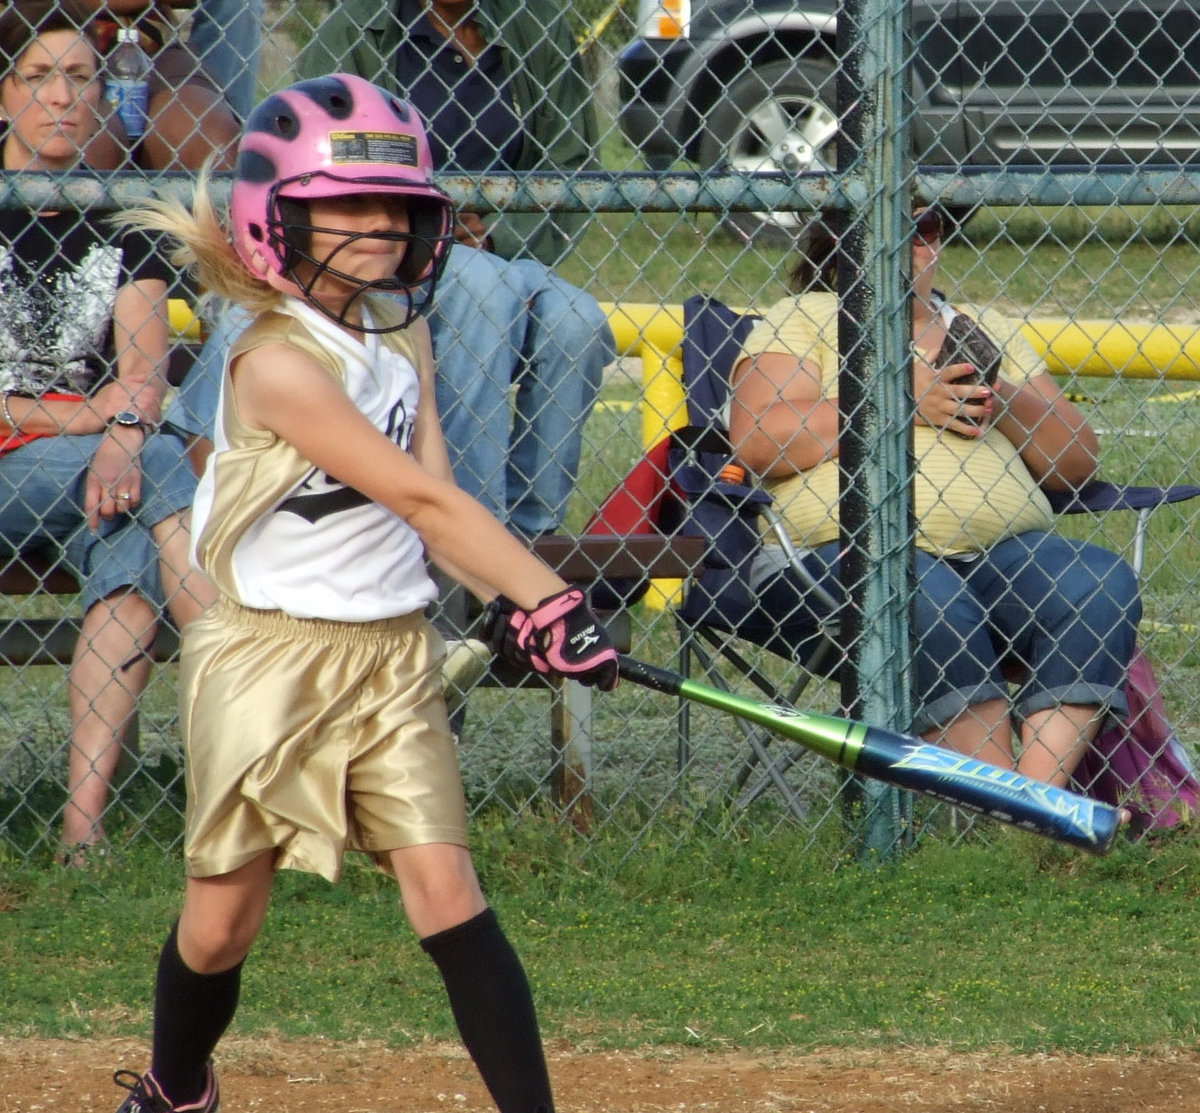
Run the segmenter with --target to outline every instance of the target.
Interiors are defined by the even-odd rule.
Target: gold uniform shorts
[[[187,780],[186,860],[189,876],[208,877],[231,872],[263,853],[277,850],[277,868],[301,869],[337,881],[346,849],[360,849],[383,861],[388,850],[429,843],[467,844],[465,802],[443,696],[440,670],[445,644],[421,614],[363,624],[294,618],[283,613],[248,610],[223,598],[186,629],[181,656],[180,697]]]

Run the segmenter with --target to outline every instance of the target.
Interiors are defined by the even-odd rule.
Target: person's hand
[[[534,664],[532,647],[520,641],[519,636],[528,620],[528,615],[506,596],[500,595],[486,605],[480,630],[481,638],[497,657],[509,664],[527,671],[541,671]]]
[[[499,657],[527,670],[571,679],[609,691],[616,687],[618,679],[617,652],[607,631],[589,608],[584,592],[578,588],[568,588],[541,601],[532,612],[527,613],[505,596],[499,596],[488,605],[482,630],[484,639]]]
[[[940,428],[964,437],[978,438],[984,434],[995,416],[995,393],[992,388],[976,381],[976,367],[968,363],[957,363],[935,368],[917,352],[914,356],[913,389],[917,410],[916,421],[934,428]]]
[[[140,453],[144,440],[144,432],[138,427],[113,426],[101,440],[85,479],[84,508],[90,529],[98,529],[102,518],[107,520],[128,512],[140,503],[142,483]]]
[[[140,383],[115,380],[104,385],[89,398],[89,407],[98,419],[102,428],[107,426],[116,414],[125,411],[136,411],[148,424],[157,425],[161,420],[161,400],[157,392]]]
[[[455,238],[457,243],[484,250],[490,250],[490,239],[487,228],[479,214],[469,211],[460,210],[457,214],[455,229]]]

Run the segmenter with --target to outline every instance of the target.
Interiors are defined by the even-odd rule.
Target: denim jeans
[[[607,319],[594,298],[559,278],[550,268],[533,259],[506,260],[473,248],[455,245],[436,291],[430,321],[437,368],[437,402],[457,483],[512,528],[530,537],[561,528],[578,475],[584,425],[600,390],[604,366],[615,357],[615,343]]]
[[[191,50],[204,65],[238,116],[244,121],[258,101],[257,80],[265,14],[265,0],[198,0],[193,14],[188,43]]]
[[[164,422],[180,433],[213,439],[221,379],[228,350],[236,338],[251,323],[252,317],[239,306],[223,302],[214,302],[208,313],[209,331],[204,344],[163,414]]]
[[[921,734],[960,716],[968,707],[989,700],[1010,698],[1004,666],[1015,666],[1021,678],[1013,706],[1020,716],[1068,703],[1102,708],[1119,717],[1128,712],[1124,683],[1142,610],[1134,571],[1117,554],[1101,547],[1034,530],[1005,540],[971,560],[938,559],[920,550],[916,554],[917,583],[912,616],[914,697],[917,707],[911,730]],[[800,648],[813,637],[813,600],[805,597],[797,578],[786,570],[766,579],[756,592],[760,610],[777,617],[780,640]],[[844,598],[838,579],[838,544],[829,544],[801,556],[811,575],[837,599]]]
[[[615,357],[615,342],[606,316],[595,300],[535,260],[508,261],[477,249],[457,246],[452,249],[429,314],[436,369],[436,400],[456,482],[510,527],[529,537],[561,528],[578,475],[584,426],[601,386],[604,366]],[[235,307],[219,311],[203,349],[163,417],[179,429],[211,437],[224,361],[230,344],[249,322],[248,314]]]
[[[121,588],[132,587],[154,604],[164,605],[156,543],[150,531],[160,521],[190,508],[196,482],[180,441],[167,435],[148,436],[142,451],[142,495],[137,507],[111,520],[102,522],[99,531],[89,529],[83,511],[84,485],[89,465],[103,434],[43,437],[0,457],[0,541],[12,551],[39,549],[63,558],[81,584],[84,610]]]

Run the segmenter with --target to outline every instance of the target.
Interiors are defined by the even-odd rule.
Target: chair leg
[[[1135,575],[1140,584],[1143,572],[1147,537],[1149,523],[1153,508],[1138,509],[1135,531],[1134,551],[1132,564]]]
[[[793,746],[784,753],[767,754],[767,746],[776,741],[769,733],[759,731],[753,736],[748,728],[746,732],[751,752],[747,755],[734,779],[734,788],[741,791],[736,801],[740,808],[748,807],[773,787],[780,788],[794,813],[801,817],[792,801],[806,814],[808,809],[783,778],[783,774],[809,753],[803,747]],[[825,675],[826,666],[840,652],[832,634],[825,630],[825,636],[804,665],[801,673],[786,695],[786,704],[795,706],[805,690],[814,678]],[[700,634],[724,657],[770,699],[778,699],[777,690],[769,678],[711,631],[701,630]],[[762,767],[763,774],[753,786],[745,787],[757,767]]]
[[[677,774],[682,775],[690,760],[691,754],[690,738],[691,722],[690,702],[681,696],[677,702],[676,714],[677,736]],[[691,676],[693,634],[676,614],[676,625],[679,637],[678,668],[680,675],[687,677]]]
[[[719,687],[728,688],[716,667],[718,658],[724,658],[771,700],[778,697],[776,686],[761,671],[714,632],[701,627],[689,628],[680,623],[681,643],[687,643],[689,665],[694,658],[710,682]],[[782,774],[795,763],[799,755],[785,755],[776,759],[768,749],[774,738],[768,733],[746,724],[738,724],[750,750],[735,778],[733,788],[735,792],[743,787],[755,767],[763,768],[766,785],[777,789],[793,816],[802,821],[807,818],[808,808]],[[766,790],[761,786],[746,803],[750,803]],[[801,677],[796,696],[807,682],[808,677]],[[739,795],[735,803],[741,808],[744,795]],[[706,648],[705,641],[715,652]]]
[[[769,775],[759,778],[756,784],[741,791],[737,798],[737,806],[743,810],[751,805],[765,794],[775,782]],[[805,755],[807,751],[794,746],[785,754],[774,757],[770,765],[781,774],[785,773]],[[757,762],[748,760],[743,765],[743,770],[736,787],[742,788],[752,772]]]

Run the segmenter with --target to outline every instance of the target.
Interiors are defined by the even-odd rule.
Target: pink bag
[[[1101,732],[1078,766],[1073,777],[1086,794],[1107,804],[1127,806],[1132,812],[1134,830],[1171,827],[1190,822],[1200,813],[1200,785],[1191,760],[1167,718],[1159,686],[1149,661],[1138,646],[1135,650],[1126,685],[1129,713],[1127,722]]]

